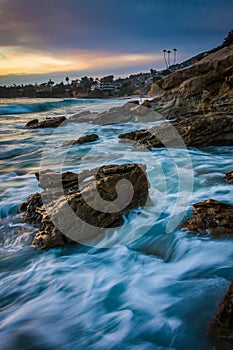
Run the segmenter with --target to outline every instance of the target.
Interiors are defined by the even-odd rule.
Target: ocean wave
[[[44,112],[56,109],[58,109],[75,105],[85,104],[90,103],[92,103],[96,100],[90,99],[66,99],[62,100],[37,103],[25,104],[18,104],[6,105],[0,106],[0,115],[21,114],[31,113]]]

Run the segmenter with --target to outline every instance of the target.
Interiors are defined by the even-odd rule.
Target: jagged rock
[[[189,147],[218,146],[229,146],[233,145],[233,116],[223,117],[225,116],[211,115],[206,116],[192,117],[161,124],[150,129],[146,130],[140,130],[118,135],[120,140],[125,139],[135,141],[137,144],[147,148],[154,147],[184,147],[184,144]],[[184,143],[179,142],[182,139]],[[177,137],[179,133],[179,139]]]
[[[99,139],[98,135],[96,134],[90,134],[83,136],[76,140],[73,140],[64,142],[62,146],[71,146],[77,144],[82,144],[87,143],[94,142]]]
[[[233,236],[233,204],[226,204],[212,199],[208,199],[208,200],[194,204],[193,216],[182,224],[181,227],[193,232],[206,235],[209,234],[216,237],[221,236],[228,235]]]
[[[148,96],[153,97],[158,96],[164,94],[165,91],[159,86],[157,82],[153,82],[151,86],[149,93],[148,91]]]
[[[33,119],[35,120],[30,121],[26,124],[26,128],[31,129],[44,128],[48,128],[50,127],[55,128],[57,127],[67,120],[66,117],[62,116],[60,117],[58,117],[48,118],[42,121],[38,121],[38,119]]]
[[[79,174],[68,172],[62,174],[51,171],[45,171],[36,174],[40,186],[44,191],[40,194],[31,195],[28,199],[27,204],[24,204],[22,209],[26,210],[23,220],[38,224],[40,229],[36,234],[32,243],[34,246],[38,246],[42,248],[48,248],[62,246],[68,242],[71,243],[72,239],[64,234],[67,227],[74,230],[75,242],[86,242],[98,238],[84,229],[85,223],[97,228],[112,228],[121,226],[123,223],[123,214],[127,214],[130,210],[138,207],[142,207],[148,204],[149,197],[148,193],[149,185],[145,172],[145,166],[134,164],[125,164],[121,165],[113,165],[103,166],[98,169],[87,170]],[[130,202],[128,202],[129,195],[127,183],[120,181],[125,179],[129,181],[133,187],[133,195]],[[81,222],[78,228],[72,228],[73,222],[73,213],[80,218]],[[96,189],[101,198],[105,201],[104,212],[99,205],[99,199],[96,195]],[[72,210],[67,213],[66,208],[67,204]],[[120,198],[122,200],[118,202],[114,201]]]
[[[162,114],[165,118],[170,119],[186,117],[203,114],[210,112],[232,113],[233,97],[233,45],[230,45],[203,55],[202,59],[188,67],[175,71],[162,79],[157,83],[161,89],[161,95],[155,98],[151,103],[152,109]]]
[[[231,172],[226,173],[226,178],[230,184],[233,184],[233,171],[229,171]]]
[[[42,199],[40,194],[39,193],[33,194],[28,197],[27,202],[21,204],[19,211],[21,212],[25,212],[24,215],[24,220],[27,222],[37,224],[41,222],[41,218],[42,218],[41,212],[40,212],[43,205]]]
[[[221,345],[223,346],[218,348],[221,349],[232,349],[233,347],[233,283],[231,283],[231,284],[218,309],[215,319],[211,325],[209,330],[209,334],[215,338],[221,340]],[[222,340],[226,342],[225,346],[222,342]]]
[[[36,127],[37,124],[38,126],[39,120],[38,119],[34,119],[30,121],[26,124],[27,129],[28,128],[32,128]]]

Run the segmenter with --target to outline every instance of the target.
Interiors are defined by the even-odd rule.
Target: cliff
[[[152,101],[151,106],[153,109],[163,114],[164,117],[169,119],[190,116],[198,114],[205,114],[210,112],[231,113],[233,102],[233,45],[229,45],[211,53],[207,54],[199,61],[186,68],[176,71],[165,77],[158,82],[159,87],[162,89],[162,93]]]

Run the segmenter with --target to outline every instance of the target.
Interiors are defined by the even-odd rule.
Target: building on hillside
[[[93,92],[93,90],[110,91],[115,91],[121,89],[122,85],[123,84],[117,83],[104,83],[100,82],[96,85],[93,85],[91,89]]]

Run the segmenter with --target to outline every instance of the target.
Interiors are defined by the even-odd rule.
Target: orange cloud
[[[22,48],[9,47],[3,48],[1,54],[5,58],[1,60],[0,71],[0,75],[35,74],[43,74],[57,72],[85,71],[86,70],[104,69],[109,68],[109,69],[125,67],[132,67],[138,65],[146,65],[150,63],[154,65],[161,60],[161,54],[122,54],[116,54],[103,52],[89,51],[82,51],[78,53],[73,51],[65,52],[63,54],[49,53],[38,51],[24,51]]]

